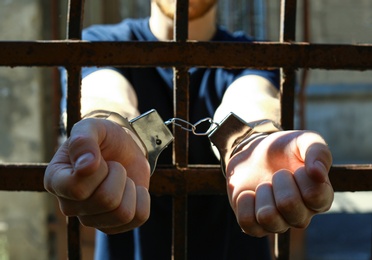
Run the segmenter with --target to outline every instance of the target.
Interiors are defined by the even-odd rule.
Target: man
[[[155,107],[164,120],[172,118],[172,68],[85,68],[83,72],[81,112],[85,119],[75,125],[68,140],[59,149],[46,170],[44,187],[58,198],[62,212],[69,216],[77,216],[82,224],[100,229],[97,236],[97,259],[131,259],[135,248],[144,259],[169,259],[171,255],[171,202],[169,197],[151,197],[148,191],[150,176],[149,165],[144,155],[142,147],[130,131],[109,120],[94,118],[96,111],[102,110],[115,112],[125,117],[132,118]],[[316,133],[305,131],[279,131],[268,135],[258,136],[250,142],[242,142],[232,157],[226,161],[226,179],[228,198],[224,196],[189,196],[188,253],[190,259],[271,259],[265,237],[268,233],[283,232],[292,227],[306,227],[314,214],[326,211],[332,203],[333,191],[328,178],[328,173],[332,160],[329,150],[323,139]],[[208,69],[191,68],[190,73],[190,122],[214,115],[215,122],[221,122],[231,111],[248,122],[267,119],[279,122],[278,77],[277,71]],[[117,25],[95,26],[84,32],[84,39],[92,41],[146,41],[169,40],[173,38],[173,20],[175,0],[152,0],[151,5],[151,18],[135,20],[129,19]],[[230,34],[216,25],[217,0],[189,0],[189,39],[203,41],[251,41],[241,34]],[[217,163],[207,138],[190,136],[190,163]],[[161,155],[160,163],[169,163],[170,155],[168,150]],[[135,228],[135,237],[131,232]]]

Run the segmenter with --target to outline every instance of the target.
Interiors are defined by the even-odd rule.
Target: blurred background
[[[298,70],[296,91],[296,128],[316,130],[324,136],[333,153],[335,164],[371,164],[372,160],[372,114],[372,72],[365,71]],[[14,68],[0,67],[0,163],[25,163],[48,162],[58,145],[60,88],[57,68],[18,67]],[[60,214],[55,200],[45,193],[17,192],[0,192],[0,260],[15,259],[66,259],[65,240],[65,219]],[[311,260],[326,259],[352,259],[357,260],[371,259],[372,215],[372,196],[367,191],[356,193],[337,193],[335,201],[330,213],[316,217],[306,231],[293,230],[295,240],[292,245],[293,259],[307,259]],[[308,41],[312,43],[331,43],[342,44],[365,43],[371,44],[372,26],[372,1],[368,0],[298,0],[297,41]],[[64,40],[66,35],[67,0],[0,0],[0,41]],[[279,41],[280,1],[258,0],[219,0],[219,19],[221,24],[232,30],[242,30],[260,40]],[[86,0],[84,27],[98,23],[115,23],[127,17],[144,17],[149,15],[150,0]],[[83,259],[91,259],[94,246],[94,231],[83,228]]]

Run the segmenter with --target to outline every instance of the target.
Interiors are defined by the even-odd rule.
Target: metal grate
[[[313,44],[295,42],[296,0],[281,0],[281,38],[279,42],[271,43],[221,43],[187,42],[187,0],[177,2],[174,42],[146,43],[142,42],[88,43],[80,41],[81,35],[84,0],[70,0],[68,16],[68,39],[63,41],[0,42],[0,66],[66,66],[68,73],[68,131],[80,118],[80,71],[82,66],[102,65],[119,65],[143,67],[158,66],[174,67],[174,117],[188,119],[188,75],[187,71],[189,67],[209,67],[214,66],[234,68],[246,67],[259,68],[282,67],[281,105],[282,109],[282,126],[286,129],[293,128],[294,108],[294,91],[295,69],[302,68],[365,70],[372,70],[372,45],[345,45]],[[173,153],[173,166],[158,169],[151,179],[150,192],[161,195],[168,194],[173,196],[173,244],[174,260],[187,259],[186,229],[187,217],[187,195],[192,194],[225,194],[225,181],[218,166],[198,165],[189,166],[187,155],[188,133],[174,128],[175,139]],[[0,190],[15,191],[43,191],[43,176],[46,164],[0,164]],[[372,190],[372,165],[345,165],[332,167],[330,177],[336,191],[363,191]],[[68,259],[81,259],[78,221],[74,218],[68,218]],[[276,259],[289,259],[289,232],[278,236],[279,252]],[[225,54],[215,58],[216,51]],[[199,178],[202,170],[204,178]],[[126,52],[116,51],[126,49]]]

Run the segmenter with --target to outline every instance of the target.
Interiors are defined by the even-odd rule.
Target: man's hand
[[[332,163],[332,156],[324,140],[317,133],[306,131],[284,131],[271,134],[265,138],[259,138],[244,147],[230,159],[227,165],[227,187],[230,203],[236,215],[239,224],[244,232],[253,236],[261,237],[271,233],[283,233],[291,227],[306,228],[314,214],[323,212],[329,209],[333,200],[333,189],[328,177],[328,173]]]
[[[66,216],[77,216],[83,225],[94,227],[106,233],[110,234],[128,231],[143,224],[148,218],[150,213],[150,196],[148,191],[150,175],[149,164],[140,149],[129,134],[118,125],[108,120],[91,118],[80,121],[74,126],[68,139],[59,149],[47,167],[44,179],[44,185],[46,189],[57,197],[62,211]]]

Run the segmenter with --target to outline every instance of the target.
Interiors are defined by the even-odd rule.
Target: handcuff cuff
[[[221,169],[226,178],[226,163],[242,146],[251,142],[257,138],[275,132],[283,130],[278,124],[273,121],[268,119],[260,120],[248,123],[232,112],[229,114],[219,123],[214,122],[211,118],[205,118],[194,124],[179,118],[172,118],[164,122],[155,108],[133,119],[129,120],[117,113],[103,110],[96,110],[84,116],[83,118],[100,118],[112,121],[124,128],[132,136],[134,140],[141,149],[149,162],[152,176],[155,170],[158,158],[162,151],[172,142],[174,138],[172,133],[167,126],[172,124],[192,133],[195,135],[204,135],[208,137],[212,145],[216,147],[220,156]],[[210,125],[209,129],[205,132],[198,132],[197,127],[201,124],[208,121]]]

